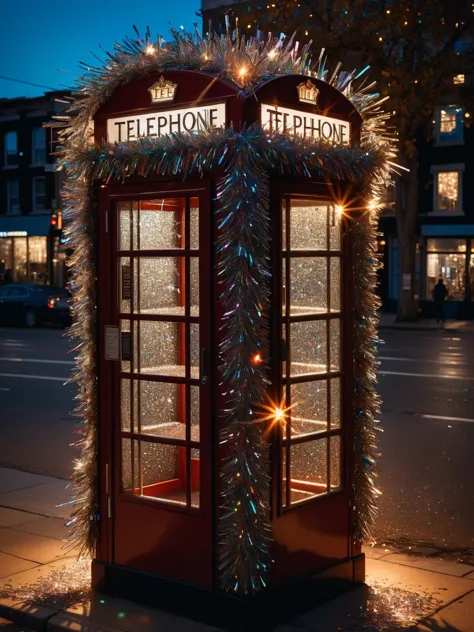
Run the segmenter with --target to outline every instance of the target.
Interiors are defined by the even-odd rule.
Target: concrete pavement
[[[438,324],[435,319],[419,319],[413,322],[397,322],[395,314],[381,313],[380,316],[379,328],[383,330],[385,329],[408,330],[433,331],[442,329],[454,332],[474,334],[474,320],[465,321],[459,320],[447,320],[444,325]]]
[[[18,632],[22,630],[96,632],[217,632],[219,628],[188,620],[174,614],[148,608],[98,594],[89,594],[89,560],[77,562],[73,553],[61,540],[65,534],[64,520],[69,514],[70,492],[62,480],[0,467],[0,632]],[[367,562],[367,579],[365,584],[273,628],[274,632],[356,632],[364,630],[389,632],[408,627],[415,631],[474,632],[474,566],[444,561],[436,557],[436,551],[424,549],[402,551],[384,544],[366,548]]]

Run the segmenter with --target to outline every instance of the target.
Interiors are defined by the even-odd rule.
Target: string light
[[[258,365],[262,363],[262,358],[260,353],[257,353],[253,355],[251,359],[251,363],[254,365]]]
[[[336,213],[340,216],[344,213],[345,209],[345,207],[344,206],[339,204],[340,205],[336,205],[335,208]]]
[[[156,50],[153,45],[148,45],[145,50],[145,53],[148,55],[153,55],[156,51]]]
[[[277,51],[275,49],[271,49],[268,54],[268,58],[271,60],[275,59],[277,55]]]

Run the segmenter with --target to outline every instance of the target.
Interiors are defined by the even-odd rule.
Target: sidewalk
[[[474,334],[474,320],[465,321],[457,320],[447,320],[444,326],[438,325],[434,319],[420,319],[414,322],[397,322],[395,314],[380,313],[379,330],[393,329],[400,330],[434,331],[441,330],[446,330],[462,334]]]
[[[73,552],[64,549],[61,540],[65,532],[64,521],[68,514],[68,506],[58,509],[55,505],[69,501],[67,481],[0,468],[0,632],[17,632],[31,630],[54,632],[68,631],[81,632],[220,632],[217,628],[188,620],[174,614],[142,607],[131,603],[88,592],[89,561],[75,562]],[[419,632],[474,632],[474,566],[444,561],[434,556],[435,549],[418,549],[414,555],[384,545],[366,548],[367,562],[367,585],[359,586],[327,603],[273,628],[274,632],[387,632],[410,628]]]

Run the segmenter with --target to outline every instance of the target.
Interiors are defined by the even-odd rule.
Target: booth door
[[[209,238],[209,199],[205,191],[171,195],[159,194],[115,202],[116,245],[112,254],[115,315],[120,334],[120,362],[114,375],[116,397],[115,426],[117,471],[113,517],[113,560],[115,564],[209,587],[212,575],[210,485],[210,431],[209,398],[206,360],[210,334],[209,301],[210,250],[201,237]]]

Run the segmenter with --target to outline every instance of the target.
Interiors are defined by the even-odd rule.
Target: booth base
[[[269,588],[265,594],[254,597],[241,597],[219,592],[114,565],[92,560],[92,589],[97,592],[106,594],[153,608],[169,611],[179,615],[211,625],[237,630],[241,628],[263,632],[288,619],[324,603],[355,586],[365,581],[365,555],[361,554],[353,558],[344,559],[312,576],[277,587]]]

